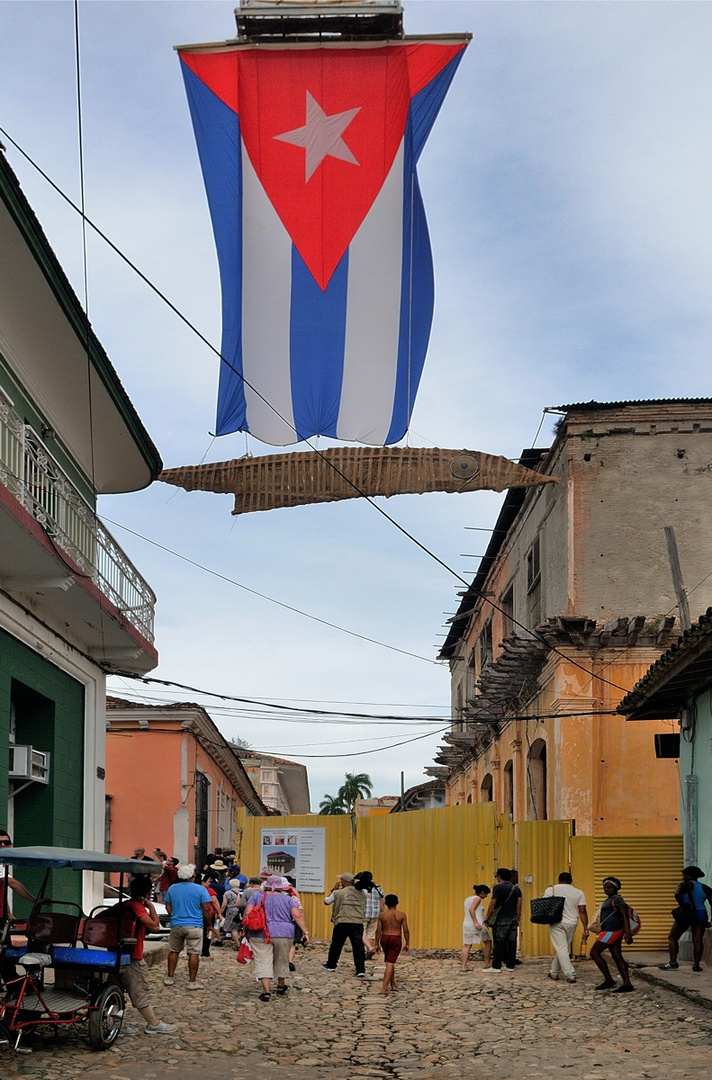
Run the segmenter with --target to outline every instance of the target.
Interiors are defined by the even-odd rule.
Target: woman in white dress
[[[461,970],[466,972],[468,959],[472,945],[482,945],[484,956],[484,970],[489,968],[491,961],[491,939],[488,929],[485,925],[484,899],[491,891],[487,885],[473,885],[473,895],[467,898],[464,903],[463,940],[463,945],[461,957]]]

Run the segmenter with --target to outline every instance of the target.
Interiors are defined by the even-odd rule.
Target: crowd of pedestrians
[[[266,872],[247,880],[231,852],[210,854],[202,870],[163,856],[158,889],[170,918],[169,951],[165,985],[173,986],[180,952],[187,952],[189,991],[204,988],[198,980],[199,963],[210,955],[210,946],[227,944],[248,952],[263,1003],[287,993],[297,947],[311,941],[295,879]],[[590,919],[585,894],[574,884],[571,874],[563,870],[544,894],[556,915],[539,921],[547,921],[553,954],[547,978],[576,983],[572,954],[574,935],[580,922],[583,952],[592,934],[596,936],[589,955],[604,977],[595,990],[628,993],[634,990],[621,945],[630,944],[640,925],[638,915],[621,894],[621,880],[610,874],[602,882],[605,899]],[[382,953],[385,969],[381,990],[385,996],[397,990],[395,968],[400,952],[410,950],[410,932],[406,914],[398,908],[398,896],[384,893],[369,871],[342,873],[323,902],[331,909],[332,935],[323,969],[333,974],[341,961],[344,946],[349,942],[356,978],[364,978],[367,961]],[[476,884],[464,902],[463,937],[460,967],[466,973],[472,949],[481,949],[484,961],[481,971],[487,976],[516,971],[524,901],[516,870],[499,867],[494,885]],[[712,911],[712,889],[700,882],[703,870],[691,865],[682,870],[682,879],[675,891],[674,923],[669,936],[670,958],[664,969],[677,969],[679,939],[687,928],[691,931],[694,951],[692,971],[700,971],[704,930],[710,923],[707,907]],[[125,984],[133,1003],[147,1020],[147,1032],[173,1032],[174,1026],[158,1020],[147,996],[147,983],[137,949]],[[138,919],[144,934],[158,922],[151,900],[151,888],[135,878],[130,903],[144,905]],[[618,984],[611,974],[610,960],[621,978]],[[154,893],[158,875],[152,875]]]

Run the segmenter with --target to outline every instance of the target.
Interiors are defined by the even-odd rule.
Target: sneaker
[[[205,986],[201,983],[196,981],[189,981],[186,988],[190,991],[202,990]]]
[[[484,972],[491,972],[496,969],[494,969],[490,966],[488,967],[483,967],[481,970]]]
[[[632,985],[622,985],[617,987],[613,991],[613,993],[624,993],[633,992],[636,988]]]
[[[169,986],[173,986],[175,982],[175,978],[172,976],[166,976],[164,979],[164,985]]]
[[[663,965],[659,965],[660,970],[676,970],[680,967],[678,963],[673,963],[669,962]]]
[[[335,967],[331,967],[327,964],[326,963],[322,965],[323,969],[329,972],[335,972],[336,968]]]
[[[492,967],[488,968],[484,968],[483,970],[484,972],[501,974],[502,970],[501,968],[497,968]]]
[[[516,967],[512,966],[506,966],[506,970],[509,971],[514,971]]]
[[[146,1034],[169,1034],[178,1031],[178,1025],[165,1023],[166,1022],[159,1022],[156,1026],[148,1025],[146,1026],[145,1031]]]
[[[355,973],[356,977],[363,978],[365,977],[365,972],[357,972]]]
[[[140,1034],[137,1028],[126,1025],[122,1025],[122,1026],[119,1032],[119,1036],[134,1036]]]

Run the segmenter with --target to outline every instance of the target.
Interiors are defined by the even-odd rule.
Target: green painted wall
[[[32,783],[15,797],[13,840],[16,846],[47,845],[83,847],[84,688],[81,684],[10,635],[0,629],[0,824],[7,822],[7,778],[10,728],[11,702],[15,705],[16,725],[15,742],[20,745],[28,744],[39,750],[50,752],[50,781],[47,785]],[[58,871],[51,884],[50,893],[54,898],[81,902],[81,875]],[[22,879],[32,891],[38,889],[41,873],[29,870],[18,870],[16,876]],[[14,907],[16,913],[23,913],[23,902],[15,898]]]
[[[684,795],[686,777],[692,775],[697,777],[697,863],[705,872],[705,880],[709,881],[712,870],[712,688],[708,688],[697,694],[688,709],[693,725],[690,731],[681,733],[680,754],[680,775],[682,794],[682,811],[681,820],[684,828],[685,814]]]

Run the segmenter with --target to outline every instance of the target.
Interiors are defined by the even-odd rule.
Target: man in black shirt
[[[486,924],[492,928],[493,950],[492,973],[501,972],[503,959],[508,970],[515,970],[517,935],[517,930],[521,914],[522,894],[518,886],[511,883],[512,871],[505,868],[499,868],[496,872],[497,883],[494,888],[486,915]]]

